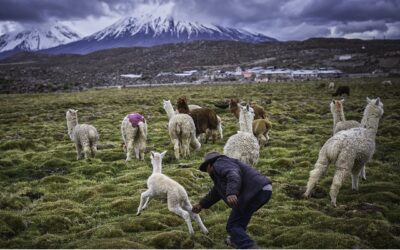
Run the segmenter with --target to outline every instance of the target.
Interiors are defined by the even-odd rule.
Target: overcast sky
[[[312,37],[337,37],[371,39],[400,39],[400,0],[156,0],[147,1],[141,0],[0,0],[0,34],[24,28],[45,25],[57,21],[66,24],[82,35],[89,35],[113,23],[121,18],[149,12],[154,13],[162,13],[181,20],[195,21],[239,28],[254,32],[259,32],[279,40],[302,40]]]

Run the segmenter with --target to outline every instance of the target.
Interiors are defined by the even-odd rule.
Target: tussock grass
[[[257,168],[273,180],[274,190],[272,200],[254,215],[248,230],[262,248],[400,248],[400,183],[400,144],[398,140],[400,121],[400,81],[392,78],[393,86],[383,87],[379,84],[383,79],[345,79],[335,81],[339,85],[350,85],[352,95],[347,98],[344,106],[347,119],[360,120],[366,103],[365,98],[380,96],[385,106],[385,112],[378,131],[376,151],[372,161],[367,164],[367,181],[360,181],[359,191],[352,191],[350,177],[344,183],[340,191],[337,209],[330,206],[329,193],[334,167],[330,166],[309,200],[303,200],[302,195],[321,146],[332,134],[332,119],[329,108],[331,93],[316,82],[203,86],[160,87],[66,93],[0,96],[0,223],[0,248],[225,248],[225,225],[230,209],[221,202],[200,214],[210,233],[204,236],[194,221],[193,225],[196,233],[192,238],[183,219],[168,211],[165,201],[153,200],[140,216],[135,216],[141,193],[146,189],[146,181],[152,171],[148,152],[168,150],[163,163],[163,171],[185,187],[193,204],[198,201],[212,186],[209,176],[197,169],[207,151],[222,151],[226,140],[239,129],[238,122],[228,110],[213,105],[223,103],[225,99],[233,97],[256,102],[265,108],[273,125],[269,144],[261,149]],[[166,127],[168,120],[162,105],[162,99],[169,99],[174,103],[179,96],[187,96],[189,103],[213,108],[222,119],[224,128],[224,139],[214,144],[205,144],[188,159],[176,160]],[[125,155],[121,147],[120,122],[129,112],[139,112],[145,115],[149,128],[148,144],[145,161],[125,162]],[[74,146],[67,134],[65,113],[68,108],[79,109],[79,122],[93,124],[100,133],[99,151],[95,159],[77,161]]]

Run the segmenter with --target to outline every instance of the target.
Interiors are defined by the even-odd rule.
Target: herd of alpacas
[[[383,104],[380,98],[372,99],[367,98],[367,102],[361,122],[346,120],[343,111],[344,100],[332,100],[330,107],[333,118],[333,134],[322,147],[314,167],[310,174],[306,190],[303,196],[309,198],[319,179],[325,172],[329,164],[335,164],[335,171],[330,191],[331,204],[335,207],[339,190],[345,178],[351,174],[352,182],[352,189],[356,190],[358,186],[358,177],[366,178],[365,164],[371,159],[375,149],[375,139],[378,127],[379,121],[383,114]],[[168,132],[173,146],[176,159],[189,157],[191,151],[195,151],[201,147],[200,141],[205,142],[209,139],[214,143],[217,138],[223,138],[221,119],[214,110],[196,105],[189,105],[186,97],[178,98],[176,111],[169,100],[163,100],[163,107],[168,117]],[[269,139],[268,133],[271,129],[271,123],[268,119],[264,108],[254,103],[242,105],[237,98],[231,98],[229,102],[229,110],[238,119],[240,128],[237,133],[229,137],[223,149],[223,153],[228,156],[239,160],[251,166],[255,167],[258,161],[260,148],[266,145]],[[147,182],[147,190],[141,194],[137,215],[148,206],[149,200],[153,197],[166,198],[168,209],[183,218],[187,224],[190,234],[194,233],[191,222],[192,218],[198,223],[203,233],[208,233],[198,214],[192,213],[192,207],[185,189],[179,183],[162,173],[162,160],[166,152],[159,153],[151,151],[150,156],[153,171]],[[121,124],[121,131],[123,142],[123,148],[126,153],[126,161],[130,161],[134,151],[137,159],[144,160],[147,137],[147,123],[145,117],[137,113],[132,113],[124,117]],[[69,109],[66,115],[69,136],[76,146],[77,159],[95,157],[99,136],[95,127],[87,124],[78,124],[77,110]]]

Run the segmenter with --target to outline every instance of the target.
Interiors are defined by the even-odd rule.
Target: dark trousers
[[[250,202],[248,206],[244,209],[239,209],[237,206],[233,207],[231,213],[227,222],[226,229],[230,237],[231,242],[239,249],[249,248],[255,245],[255,242],[247,235],[246,230],[249,223],[254,212],[255,212],[265,204],[269,201],[272,195],[272,191],[264,190],[260,190]]]

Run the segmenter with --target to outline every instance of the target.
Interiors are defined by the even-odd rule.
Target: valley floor
[[[196,234],[191,238],[183,220],[169,211],[165,202],[153,200],[140,216],[135,215],[140,199],[140,193],[146,189],[146,181],[151,172],[149,150],[168,151],[163,163],[163,171],[186,188],[192,203],[196,203],[211,187],[211,179],[198,169],[205,153],[211,151],[222,152],[225,141],[239,129],[238,120],[226,109],[217,108],[214,104],[233,97],[256,102],[266,109],[272,124],[269,144],[260,150],[260,159],[256,168],[273,180],[274,192],[271,201],[253,216],[248,231],[261,248],[400,248],[400,99],[400,78],[391,79],[393,86],[382,86],[381,81],[387,79],[375,78],[371,79],[339,79],[337,85],[350,85],[350,96],[346,97],[344,108],[346,119],[360,121],[366,104],[366,97],[380,97],[384,105],[384,115],[380,122],[376,141],[377,147],[373,158],[367,165],[367,181],[360,181],[359,191],[352,191],[350,177],[346,180],[339,193],[337,209],[331,206],[328,193],[334,170],[332,165],[318,184],[313,196],[308,201],[301,197],[320,148],[332,134],[332,116],[328,107],[332,99],[331,92],[320,82],[292,82],[288,83],[216,85],[114,89],[72,93],[0,95],[0,248],[226,248],[224,241],[226,236],[225,225],[230,210],[222,201],[200,214],[210,233],[204,236],[197,225],[193,223]],[[205,144],[188,159],[177,161],[174,157],[166,126],[168,121],[162,106],[163,99],[170,99],[174,104],[179,96],[186,96],[191,104],[213,108],[222,119],[224,128],[224,138],[215,144]],[[137,111],[147,118],[149,134],[145,161],[133,160],[127,163],[121,145],[120,125],[124,115]],[[79,109],[79,122],[93,124],[101,135],[96,159],[77,161],[74,144],[68,138],[65,114],[68,108]]]

